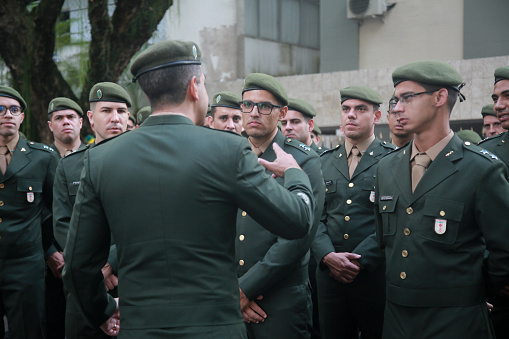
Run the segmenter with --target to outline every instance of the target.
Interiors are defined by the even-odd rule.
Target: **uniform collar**
[[[347,139],[345,139],[345,148],[347,157],[350,156],[352,147],[356,146],[362,156],[375,139],[375,137],[373,133],[372,135],[358,144],[354,145]]]
[[[447,145],[450,142],[454,135],[454,132],[451,130],[447,136],[442,139],[437,143],[431,147],[427,150],[425,152],[433,162],[439,154]],[[410,162],[411,160],[412,162],[416,155],[420,152],[415,145],[414,141],[412,141],[412,150],[410,158]]]

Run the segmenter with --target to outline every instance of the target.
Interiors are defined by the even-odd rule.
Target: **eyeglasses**
[[[22,112],[22,108],[19,106],[11,106],[9,107],[0,105],[0,116],[2,116],[6,114],[7,112],[8,109],[14,117],[21,114]]]
[[[267,102],[255,103],[251,101],[241,101],[240,104],[241,109],[242,113],[251,113],[256,105],[259,113],[263,115],[270,115],[274,107],[279,108],[283,107],[280,105],[274,105],[270,103]]]
[[[389,101],[389,105],[392,111],[393,110],[394,110],[399,101],[403,106],[410,103],[413,97],[418,96],[424,94],[430,94],[435,92],[439,90],[440,89],[436,89],[436,90],[420,92],[419,93],[407,94],[402,95],[400,98],[393,98]]]

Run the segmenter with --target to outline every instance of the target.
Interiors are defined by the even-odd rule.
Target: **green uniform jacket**
[[[313,141],[311,145],[309,147],[319,155],[320,155],[324,152],[328,150],[328,148],[320,146],[317,146],[315,142]]]
[[[43,223],[42,216],[43,205],[51,212],[54,176],[58,160],[55,154],[48,146],[30,141],[29,142],[21,136],[5,173],[0,180],[0,258],[11,258],[27,256],[42,250],[47,251],[53,242],[53,235],[50,216],[47,223]]]
[[[325,204],[321,220],[312,248],[317,261],[323,268],[322,260],[324,256],[331,252],[348,252],[358,254],[362,256],[359,261],[363,268],[373,272],[382,262],[375,234],[375,222],[373,213],[375,177],[376,167],[381,158],[394,149],[393,145],[375,138],[362,157],[351,179],[349,174],[348,161],[345,146],[341,145],[332,150],[326,151],[321,155],[322,169],[326,189]]]
[[[387,288],[387,300],[397,305],[416,307],[430,307],[479,305],[483,302],[485,282],[497,289],[509,283],[509,228],[506,223],[509,218],[509,187],[506,168],[496,157],[484,150],[467,142],[463,142],[455,135],[425,172],[414,193],[411,190],[411,170],[410,165],[411,143],[380,160],[377,171],[375,212],[377,219],[377,233],[380,246],[385,251]],[[490,251],[483,271],[483,259],[485,247]]]
[[[508,167],[509,165],[509,134],[507,131],[496,136],[482,140],[478,145],[478,146],[491,152],[498,156]]]
[[[239,210],[237,217],[236,261],[240,287],[246,296],[252,301],[273,287],[291,286],[301,284],[307,281],[308,275],[309,247],[314,236],[324,202],[324,189],[319,157],[306,145],[294,139],[286,138],[279,130],[273,141],[260,158],[270,161],[277,159],[271,144],[276,143],[287,153],[292,154],[303,171],[308,175],[316,202],[315,219],[313,226],[304,238],[296,240],[287,240],[277,236],[268,231],[268,225],[258,223],[245,211]],[[282,178],[277,178],[280,185],[284,184]],[[272,225],[276,222],[271,220]],[[271,173],[267,169],[267,174]]]
[[[234,263],[235,218],[238,208],[242,208],[272,231],[288,238],[304,237],[312,225],[314,204],[309,180],[303,171],[289,168],[285,174],[285,189],[265,173],[265,169],[259,164],[246,139],[235,134],[196,126],[186,117],[175,115],[149,116],[141,126],[88,151],[84,160],[84,167],[71,222],[65,252],[64,282],[90,322],[99,326],[114,312],[116,302],[107,296],[101,272],[108,256],[110,232],[116,240],[119,264],[119,295],[123,330],[213,325],[242,324],[238,284]],[[132,172],[145,174],[132,180]]]

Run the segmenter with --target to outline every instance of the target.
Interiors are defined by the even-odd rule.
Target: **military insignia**
[[[455,152],[453,151],[451,151],[445,155],[447,157],[451,155],[451,154]]]
[[[326,186],[332,185],[333,183],[333,181],[331,180],[326,180],[325,183]]]
[[[406,150],[405,151],[404,149],[403,154],[406,154]]]
[[[447,220],[443,219],[436,219],[435,222],[435,232],[440,235],[444,234],[446,232],[446,228]]]
[[[369,200],[373,203],[374,203],[375,199],[375,191],[371,191]]]
[[[301,197],[304,202],[308,205],[310,204],[310,202],[309,197],[304,193],[301,192],[297,193],[297,196]]]
[[[482,150],[479,152],[485,155],[489,155],[492,159],[498,160],[498,157],[491,153],[483,149],[484,150]]]
[[[138,120],[141,120],[142,119],[142,115],[140,112],[137,117]]]
[[[99,88],[97,91],[97,95],[98,99],[101,99],[102,97],[102,92]]]
[[[339,157],[342,157],[342,153],[341,154],[340,152]]]
[[[19,151],[24,152],[27,150],[24,148],[23,148]]]
[[[194,44],[192,50],[194,58],[195,59],[197,59],[197,49],[195,45]]]
[[[381,196],[380,199],[382,201],[391,201],[393,200],[393,196]]]
[[[216,98],[216,103],[219,103],[221,99],[221,95],[218,95]]]
[[[372,150],[369,154],[369,155],[373,156],[373,152]]]
[[[28,192],[27,195],[27,200],[30,204],[31,203],[34,201],[34,197],[35,197],[33,192]]]
[[[51,103],[50,110],[52,111],[54,108],[54,103]]]
[[[298,146],[300,147],[307,151],[310,151],[311,149],[310,147],[302,143]]]

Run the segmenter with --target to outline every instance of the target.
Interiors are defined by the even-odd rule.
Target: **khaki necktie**
[[[5,174],[8,164],[7,160],[6,155],[9,151],[7,146],[0,146],[0,170],[2,173],[2,175]]]
[[[415,164],[412,169],[412,192],[414,192],[416,187],[427,169],[431,162],[431,158],[425,153],[420,153],[415,156]]]
[[[360,157],[360,152],[356,146],[353,146],[351,150],[349,161],[349,172],[350,178],[351,178],[360,160],[361,156]]]

